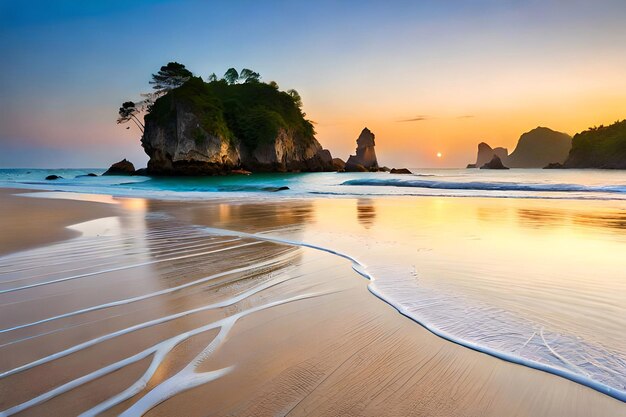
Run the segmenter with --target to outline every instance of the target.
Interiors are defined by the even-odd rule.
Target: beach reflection
[[[320,199],[307,206],[314,214],[291,219],[299,224],[295,235],[288,229],[276,229],[276,220],[269,221],[274,234],[326,247],[349,254],[373,268],[393,268],[395,274],[415,275],[420,284],[447,291],[499,309],[510,311],[541,326],[592,340],[626,353],[623,330],[626,326],[626,259],[623,255],[626,251],[626,205],[622,202],[582,202],[553,200],[452,198],[434,197],[403,199]],[[257,225],[262,224],[263,213],[255,209]],[[289,212],[288,203],[280,205],[280,212]],[[265,207],[272,219],[277,207],[272,209]],[[230,225],[237,225],[238,221],[231,218]],[[293,207],[302,207],[300,203],[294,203]]]
[[[421,285],[450,292],[489,306],[511,312],[541,326],[601,343],[626,353],[626,344],[621,336],[626,323],[626,260],[623,256],[626,246],[626,203],[594,201],[588,202],[550,200],[431,197],[433,198],[319,199],[272,202],[203,202],[185,203],[148,201],[145,206],[146,213],[164,212],[177,222],[254,233],[262,233],[321,246],[351,255],[373,268],[394,269],[393,274],[413,276]],[[168,280],[169,272],[163,269],[158,275]]]
[[[376,218],[376,210],[374,202],[370,199],[357,199],[357,218],[360,224],[367,228],[372,226]]]

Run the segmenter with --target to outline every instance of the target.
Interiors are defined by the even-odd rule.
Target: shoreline
[[[151,409],[148,415],[168,415],[175,410],[186,410],[190,415],[201,414],[201,407],[210,407],[219,415],[235,412],[242,415],[278,413],[295,400],[289,398],[300,398],[291,409],[298,415],[316,414],[332,415],[340,409],[347,413],[361,407],[357,400],[378,386],[373,381],[383,378],[393,382],[384,392],[386,396],[399,395],[393,384],[409,385],[413,391],[388,410],[372,403],[357,414],[378,415],[384,410],[387,415],[409,415],[418,412],[436,414],[435,405],[441,406],[446,403],[444,415],[465,415],[474,412],[487,415],[585,415],[592,410],[604,410],[609,416],[622,411],[623,404],[589,388],[555,376],[501,361],[446,341],[401,315],[386,300],[378,300],[345,261],[335,261],[325,256],[308,254],[310,247],[294,250],[298,256],[311,257],[314,261],[295,261],[291,266],[308,278],[296,286],[288,283],[284,290],[265,289],[269,297],[288,297],[312,285],[341,291],[253,314],[241,320],[243,328],[235,327],[227,342],[229,347],[217,348],[215,356],[204,365],[216,370],[237,363],[232,371],[213,381],[177,395]],[[336,363],[336,359],[328,356],[338,341],[346,343],[332,356],[351,358],[367,346],[368,358],[380,360],[394,350],[405,352],[404,362],[415,366],[398,367],[398,359],[384,358],[385,366],[371,370],[368,361]],[[464,375],[474,382],[449,381],[447,367],[442,364],[426,369],[419,363],[440,362],[442,352],[457,365],[456,375]],[[277,224],[255,224],[243,217],[241,227],[288,227],[290,221],[276,217]],[[108,207],[104,212],[126,217],[130,226],[134,218],[127,208]],[[171,201],[146,202],[151,209],[168,212],[173,206]],[[292,345],[279,342],[284,337],[277,328],[291,332],[290,340],[297,341],[297,354],[291,350]],[[466,383],[478,384],[480,393],[459,395]],[[522,397],[512,403],[506,400],[521,386],[525,387]],[[409,382],[404,375],[409,369],[418,369],[417,382]],[[175,214],[190,209],[194,202],[178,202]],[[353,398],[348,394],[352,385],[359,385],[365,391]],[[245,349],[253,342],[268,347],[254,353]],[[170,275],[189,268],[185,260],[181,265],[167,270]],[[93,212],[90,203],[83,206],[80,202],[65,200],[68,205],[80,204],[80,210]],[[69,402],[74,396],[71,392],[49,402],[48,407],[56,404],[65,396]],[[300,395],[289,387],[303,383],[308,387]],[[416,406],[415,400],[428,393],[429,402]],[[367,334],[382,339],[374,344],[363,338]],[[359,329],[355,335],[348,336],[342,331],[346,328]],[[117,413],[130,404],[123,403],[109,411]],[[333,272],[322,278],[319,274],[320,267]],[[266,248],[280,249],[281,244],[260,244]],[[245,253],[261,255],[255,245]],[[383,340],[396,340],[399,336],[405,342],[389,344]],[[262,335],[267,331],[278,339],[273,341]],[[268,382],[265,389],[258,385],[260,378]],[[309,303],[319,318],[303,312],[310,311]],[[341,388],[338,394],[328,390],[333,386]],[[362,375],[363,381],[355,380],[354,373]],[[341,369],[351,363],[349,374]],[[367,320],[380,324],[372,329]],[[258,236],[250,236],[243,239],[258,240]],[[323,398],[333,398],[330,402],[319,402]],[[303,367],[302,360],[314,362]],[[305,327],[316,331],[302,333]],[[483,396],[476,404],[476,394]],[[30,200],[55,201],[47,198]],[[237,263],[225,262],[230,268]],[[286,316],[278,311],[291,311]],[[314,335],[325,343],[310,338]]]
[[[46,201],[46,199],[26,197],[18,195],[24,193],[24,189],[14,188],[0,188],[0,198],[3,202],[0,206],[0,225],[3,231],[0,237],[0,255],[4,255],[22,250],[27,250],[45,244],[50,244],[80,236],[79,232],[69,229],[68,226],[90,220],[115,215],[116,211],[114,207],[93,202],[75,202],[78,204],[68,204],[66,200]],[[28,204],[24,204],[24,199],[29,199]],[[40,190],[31,190],[31,193],[36,193]]]
[[[217,235],[247,237],[270,242],[314,249],[346,259],[352,263],[352,268],[356,273],[369,281],[368,290],[376,297],[393,308],[399,313],[443,340],[453,343],[465,348],[508,362],[540,371],[566,379],[579,384],[626,403],[626,391],[620,391],[609,386],[566,370],[552,367],[535,361],[529,360],[468,341],[445,332],[413,315],[398,302],[384,296],[382,291],[375,287],[375,277],[369,273],[366,266],[350,255],[328,248],[307,243],[274,237],[222,229],[207,228],[209,232]]]

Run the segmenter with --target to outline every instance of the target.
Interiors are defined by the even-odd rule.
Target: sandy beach
[[[308,202],[256,203],[214,201],[182,203],[139,199],[110,199],[112,203],[15,196],[23,191],[4,189],[0,191],[0,383],[0,415],[39,416],[43,415],[258,416],[626,416],[624,403],[561,377],[513,364],[444,340],[403,315],[368,291],[368,281],[356,272],[349,260],[312,248],[272,242],[248,235],[208,232],[201,225],[241,232],[302,237],[304,228],[323,212]],[[375,213],[362,203],[355,224],[368,228]],[[345,202],[330,208],[339,213]]]

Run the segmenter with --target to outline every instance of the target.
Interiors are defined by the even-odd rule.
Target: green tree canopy
[[[249,69],[245,68],[240,72],[239,79],[243,81],[244,83],[255,82],[259,82],[260,78],[260,74]]]
[[[173,89],[179,87],[187,81],[193,75],[190,71],[186,69],[184,65],[177,62],[170,62],[166,65],[161,67],[159,71],[155,74],[152,74],[152,80],[149,82],[159,95],[164,94]]]
[[[303,104],[301,97],[298,92],[294,89],[289,89],[291,90],[287,90],[287,94],[289,94],[292,98],[294,102],[298,108],[302,108]]]
[[[235,68],[229,68],[224,75],[224,79],[226,80],[228,84],[236,84],[239,79],[239,74]]]

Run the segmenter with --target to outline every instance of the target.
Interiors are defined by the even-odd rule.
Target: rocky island
[[[542,168],[550,164],[563,164],[567,158],[572,145],[572,138],[565,133],[555,131],[551,129],[540,126],[521,135],[514,151],[509,155],[507,149],[502,147],[492,148],[485,142],[481,142],[478,146],[477,160],[475,164],[469,164],[467,168],[481,168],[492,161],[496,155],[503,166],[515,168]]]
[[[143,132],[141,143],[149,158],[147,173],[151,175],[211,175],[228,173],[234,170],[245,170],[255,172],[297,172],[334,171],[333,159],[329,151],[324,149],[317,140],[312,122],[305,119],[300,96],[295,90],[281,91],[275,82],[265,83],[260,81],[259,74],[247,69],[238,72],[231,67],[220,80],[213,73],[207,81],[195,76],[181,64],[170,63],[153,76],[152,83],[157,91],[152,98],[143,103],[125,102],[120,109],[118,123],[134,121]],[[144,113],[144,124],[136,117],[143,109]]]
[[[482,142],[478,144],[477,158],[476,163],[472,164],[468,164],[467,168],[480,168],[491,161],[495,155],[501,160],[508,158],[508,150],[502,147],[492,148],[486,142]]]
[[[506,158],[503,161],[506,166],[514,168],[542,168],[551,163],[563,163],[566,159],[572,146],[572,137],[565,133],[560,132],[544,127],[538,127],[521,135],[514,151]]]

